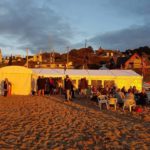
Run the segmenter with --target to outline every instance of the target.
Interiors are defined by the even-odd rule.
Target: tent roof
[[[87,75],[92,76],[115,76],[113,77],[118,76],[127,76],[134,77],[132,76],[137,77],[143,77],[141,76],[135,72],[131,70],[93,70],[81,69],[83,70],[77,69],[67,69],[65,72],[64,69],[40,69],[42,68],[37,69],[33,68],[35,69],[32,69],[33,73],[43,76],[51,76],[49,75],[56,76],[62,76],[66,75],[75,76],[89,76]]]
[[[25,67],[19,66],[5,66],[7,67],[0,68],[0,73],[7,73],[8,74],[15,73],[19,74],[20,73],[21,74],[22,73],[26,74],[24,73],[28,73],[32,74],[32,70]]]
[[[64,70],[62,69],[34,69],[36,68],[32,69],[33,73],[43,76],[41,75],[49,75],[50,76],[51,75],[60,76],[64,75]]]

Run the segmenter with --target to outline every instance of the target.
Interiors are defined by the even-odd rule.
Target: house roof
[[[117,62],[117,66],[119,67],[124,64],[128,61],[133,57],[136,56],[142,58],[136,53],[134,53],[134,54],[127,57],[118,57]]]
[[[122,65],[130,58],[126,57],[118,57],[117,62],[117,66],[120,67],[122,66],[120,65]]]

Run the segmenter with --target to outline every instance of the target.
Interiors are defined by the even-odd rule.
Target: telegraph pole
[[[85,38],[85,49],[87,46],[87,40]]]
[[[53,63],[55,63],[55,52],[53,48],[52,59]]]
[[[69,47],[67,47],[67,63],[66,68],[68,69],[69,57]]]
[[[51,51],[49,54],[49,62],[50,64],[49,63],[51,69]]]
[[[27,56],[26,55],[27,63],[27,69],[28,67],[28,49],[29,51],[28,47],[26,50]]]

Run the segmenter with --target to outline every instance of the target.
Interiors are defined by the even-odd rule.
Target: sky
[[[41,52],[49,52],[54,50],[60,53],[65,53],[67,50],[67,46],[71,49],[75,49],[80,48],[85,46],[85,40],[87,46],[92,46],[95,50],[101,47],[105,49],[115,49],[123,51],[127,49],[134,49],[143,46],[150,46],[150,0],[124,0],[126,1],[118,0],[50,0],[0,0],[0,47],[3,55],[26,55],[26,49],[29,48],[29,54],[35,54]]]

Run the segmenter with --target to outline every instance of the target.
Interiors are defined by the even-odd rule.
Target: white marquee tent
[[[124,85],[127,89],[131,86],[136,86],[139,91],[141,91],[142,87],[142,80],[143,80],[142,76],[131,70],[90,70],[84,69],[80,70],[76,69],[67,69],[66,71],[63,69],[46,69],[41,68],[37,69],[32,69],[33,73],[33,78],[36,79],[37,79],[38,76],[51,77],[62,77],[63,80],[67,74],[68,75],[71,76],[70,77],[74,82],[77,88],[78,86],[79,80],[84,77],[88,80],[88,84],[91,85],[100,81],[102,85],[104,85],[106,81],[114,81],[115,85],[119,88],[122,88]]]
[[[47,69],[39,68],[29,69],[24,67],[16,66],[10,66],[6,67],[0,68],[0,77],[1,89],[0,91],[2,95],[2,88],[4,79],[7,78],[12,84],[12,94],[17,95],[29,95],[31,92],[31,90],[36,90],[36,85],[38,76],[51,77],[56,78],[60,78],[64,79],[66,75],[69,75],[77,89],[80,79],[84,77],[88,80],[88,84],[89,86],[94,85],[105,85],[109,82],[113,82],[118,88],[123,88],[121,87],[125,86],[127,90],[130,86],[136,86],[139,91],[141,91],[142,87],[142,80],[143,80],[142,76],[131,70],[90,70],[84,69],[80,70],[74,69],[66,69],[68,70],[60,69]]]

